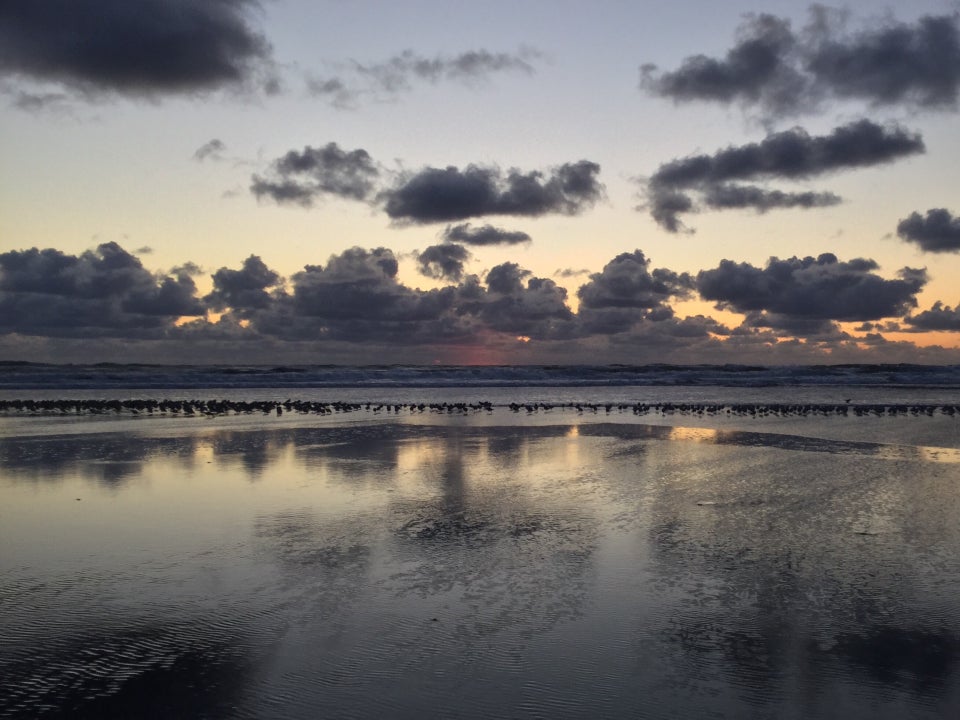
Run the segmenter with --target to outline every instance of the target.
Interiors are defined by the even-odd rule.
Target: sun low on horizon
[[[944,0],[885,6],[860,0],[839,6],[794,3],[620,2],[354,3],[295,0],[141,0],[137,14],[106,0],[36,0],[0,8],[0,359],[66,362],[534,364],[591,363],[960,363],[960,138],[960,3]]]

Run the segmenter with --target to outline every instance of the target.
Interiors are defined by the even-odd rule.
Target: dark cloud
[[[61,336],[125,336],[140,337],[151,336],[170,328],[178,317],[205,314],[205,307],[197,297],[193,278],[200,270],[189,264],[174,269],[168,274],[155,275],[145,269],[138,258],[111,241],[75,257],[53,249],[13,251],[0,254],[0,328],[5,332]]]
[[[272,296],[271,291],[279,290],[282,286],[282,277],[266,266],[259,256],[251,255],[245,260],[241,269],[233,270],[225,267],[218,270],[212,276],[214,290],[205,299],[212,309],[219,311],[231,309],[243,317],[247,317],[250,311],[266,309],[271,304]]]
[[[700,154],[663,163],[647,181],[647,206],[655,220],[668,231],[675,232],[684,227],[677,215],[696,209],[693,200],[687,192],[697,192],[710,207],[753,207],[761,212],[776,207],[817,207],[836,204],[840,199],[832,193],[788,193],[735,184],[739,181],[780,179],[802,180],[837,171],[873,166],[925,151],[923,140],[919,135],[894,125],[883,126],[868,120],[861,120],[836,128],[828,135],[812,136],[800,127],[770,134],[760,142],[726,148],[711,155]]]
[[[226,146],[224,142],[218,139],[214,138],[203,145],[196,150],[193,157],[196,161],[201,162],[208,159],[214,160],[218,160],[222,159],[222,153],[226,150]]]
[[[657,95],[671,98],[677,101],[709,100],[727,103],[735,101],[759,104],[775,112],[792,109],[798,94],[803,95],[806,81],[802,74],[791,64],[797,49],[797,41],[788,21],[765,14],[748,17],[738,31],[738,41],[722,60],[699,55],[686,58],[678,70],[657,75],[656,66],[647,64],[641,67],[641,87]]]
[[[444,279],[457,282],[463,278],[465,262],[469,260],[471,254],[464,246],[453,243],[446,243],[428,247],[422,252],[417,255],[418,270],[424,275],[436,279]]]
[[[761,213],[777,208],[812,208],[833,206],[839,204],[842,200],[839,196],[831,192],[785,192],[778,190],[765,190],[759,187],[734,184],[710,186],[703,195],[703,203],[709,207],[718,209],[749,208]]]
[[[916,296],[927,282],[926,271],[907,268],[902,269],[895,280],[884,279],[873,272],[879,267],[874,261],[861,258],[842,263],[833,254],[823,254],[816,258],[769,259],[765,269],[724,259],[716,269],[699,271],[696,280],[697,290],[705,300],[714,301],[718,308],[747,314],[746,326],[782,329],[794,335],[803,335],[826,332],[833,321],[865,321],[901,316],[917,305]]]
[[[269,177],[254,175],[252,179],[251,190],[258,198],[268,197],[278,203],[294,203],[310,207],[319,196],[331,195],[361,201],[366,200],[373,193],[380,171],[368,153],[362,149],[346,151],[332,142],[321,148],[306,146],[302,152],[291,150],[272,164]]]
[[[824,98],[863,100],[873,106],[897,105],[909,108],[955,108],[960,86],[960,30],[957,15],[923,16],[911,24],[888,18],[856,33],[846,32],[846,14],[815,5],[811,9],[811,21],[799,34],[792,30],[789,21],[768,15],[749,16],[739,28],[737,41],[722,60],[701,55],[686,58],[677,70],[659,73],[654,65],[642,65],[641,87],[652,93],[679,101],[735,102],[758,107],[769,116],[782,116],[815,110]]]
[[[0,73],[58,83],[88,93],[115,92],[129,95],[150,96],[171,93],[195,93],[248,82],[269,71],[271,49],[265,38],[251,24],[251,16],[260,5],[254,0],[217,0],[213,3],[190,0],[138,0],[135,6],[123,0],[37,0],[30,2],[0,2]]]
[[[555,213],[573,215],[583,212],[603,196],[603,187],[596,178],[601,168],[598,164],[583,160],[575,163],[566,163],[547,172],[533,171],[525,173],[512,169],[504,173],[497,168],[472,165],[463,170],[451,166],[443,169],[429,167],[401,179],[396,186],[383,192],[382,197],[387,214],[394,220],[422,223],[462,220],[490,215],[537,216]]]
[[[831,21],[831,16],[821,11],[818,22],[812,25],[809,46],[804,58],[805,68],[813,77],[818,87],[837,97],[863,99],[875,105],[905,105],[909,107],[955,107],[960,83],[960,32],[957,15],[923,16],[912,24],[890,20],[875,28],[850,35],[843,33],[842,25]]]
[[[588,334],[599,333],[604,334],[625,331],[644,318],[653,321],[665,320],[673,317],[673,311],[667,303],[671,298],[685,298],[691,295],[693,280],[687,273],[679,274],[670,270],[661,268],[650,270],[650,262],[639,249],[631,253],[622,253],[606,264],[600,273],[593,273],[587,282],[578,289],[577,294],[580,301],[580,318]]]
[[[477,246],[498,245],[510,245],[531,242],[531,236],[521,231],[510,231],[495,227],[489,224],[478,227],[474,227],[467,223],[447,227],[443,233],[445,241]]]
[[[509,261],[493,267],[484,277],[463,274],[443,287],[426,291],[400,283],[398,258],[387,248],[352,248],[331,256],[324,265],[307,265],[287,282],[257,256],[249,256],[239,268],[221,268],[212,274],[213,291],[198,300],[194,280],[200,269],[189,263],[165,273],[152,273],[114,242],[76,256],[49,249],[0,253],[0,346],[6,357],[69,357],[90,361],[117,359],[153,362],[190,356],[223,362],[275,362],[279,356],[314,363],[319,353],[332,362],[379,362],[386,355],[399,362],[461,357],[461,349],[478,347],[531,361],[589,362],[600,354],[610,362],[766,362],[871,361],[867,347],[898,361],[914,356],[942,362],[951,360],[947,351],[925,353],[908,343],[890,344],[876,333],[896,330],[895,324],[877,319],[902,317],[926,282],[925,271],[905,268],[894,281],[878,277],[873,260],[839,261],[834,256],[770,261],[764,269],[725,261],[718,268],[701,272],[696,278],[664,268],[655,269],[640,250],[616,256],[579,288],[579,312],[570,310],[566,289]],[[709,317],[678,317],[671,302],[688,298],[694,289],[724,308],[743,313],[744,322],[734,330]],[[939,304],[905,320],[907,330],[957,329],[957,311]],[[853,337],[839,330],[838,321],[855,321],[870,337]],[[444,254],[434,262],[441,263],[458,257]]]
[[[930,309],[905,318],[904,322],[916,331],[955,331],[960,332],[960,304],[953,308],[946,306],[941,302],[937,300]]]
[[[924,217],[915,212],[899,222],[897,228],[897,235],[905,241],[916,243],[925,252],[960,252],[960,217],[954,217],[947,209],[929,209]]]
[[[569,337],[575,333],[574,316],[566,302],[568,291],[549,279],[535,277],[515,263],[509,262],[491,268],[485,279],[488,290],[484,293],[472,292],[468,286],[458,299],[458,312],[474,315],[490,330],[538,339],[553,339]]]

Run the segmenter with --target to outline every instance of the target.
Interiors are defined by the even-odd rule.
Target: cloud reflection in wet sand
[[[172,715],[308,717],[430,714],[575,716],[588,706],[600,716],[796,711],[816,718],[840,707],[852,717],[937,716],[958,698],[960,631],[954,600],[960,588],[960,533],[951,458],[930,449],[763,433],[613,424],[509,427],[396,424],[187,433],[180,437],[85,435],[0,440],[0,494],[3,498],[0,687],[0,717]]]

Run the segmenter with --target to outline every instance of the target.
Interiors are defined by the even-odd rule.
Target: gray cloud
[[[566,163],[547,172],[535,171],[524,173],[513,168],[504,174],[497,168],[472,165],[463,170],[451,166],[444,169],[428,167],[414,174],[401,178],[397,185],[381,194],[387,214],[394,220],[421,223],[462,220],[490,215],[537,216],[554,213],[572,215],[583,212],[603,196],[603,187],[596,178],[601,168],[598,164],[583,160],[575,163]]]
[[[475,315],[485,326],[494,331],[525,336],[536,339],[557,339],[575,335],[574,315],[566,303],[567,291],[550,279],[535,277],[515,263],[508,262],[491,268],[485,279],[488,291],[482,294],[470,292],[469,288],[460,295],[459,311]]]
[[[861,120],[836,128],[828,135],[812,136],[800,127],[770,134],[760,142],[720,150],[712,155],[700,154],[663,163],[647,181],[647,206],[655,220],[668,231],[675,232],[683,227],[678,215],[695,209],[694,201],[686,191],[697,192],[710,207],[753,207],[761,212],[776,207],[817,207],[836,204],[840,199],[832,193],[788,193],[735,184],[736,181],[781,179],[802,180],[837,171],[873,166],[926,151],[922,138],[895,125],[883,126],[868,120]]]
[[[325,98],[335,107],[342,109],[354,108],[364,97],[376,99],[411,91],[417,83],[457,82],[472,85],[488,80],[494,74],[508,72],[535,73],[534,62],[540,57],[540,53],[530,48],[523,48],[516,53],[492,52],[485,49],[472,50],[453,55],[424,56],[407,49],[383,61],[374,63],[362,63],[354,60],[340,67],[334,74],[318,75],[308,73],[306,77],[307,92],[314,97]]]
[[[955,107],[960,83],[960,32],[957,15],[923,16],[913,24],[890,20],[878,27],[853,34],[844,34],[842,24],[831,20],[831,14],[820,11],[817,23],[811,26],[811,37],[805,59],[806,70],[811,73],[818,87],[838,97],[864,99],[876,105],[902,104],[911,107]]]
[[[193,159],[199,162],[207,160],[222,160],[222,153],[226,150],[226,146],[224,142],[216,138],[209,141],[198,148],[193,155]]]
[[[937,300],[930,309],[905,318],[904,322],[916,331],[960,331],[960,305],[953,308],[946,306],[941,302]]]
[[[180,352],[231,363],[239,354],[253,362],[291,356],[308,363],[319,352],[345,362],[370,361],[388,351],[395,357],[427,362],[467,346],[480,346],[531,360],[587,362],[601,352],[613,362],[690,362],[702,359],[757,362],[869,361],[876,358],[857,345],[861,341],[899,362],[912,350],[931,361],[948,361],[947,351],[923,353],[910,343],[889,344],[879,335],[856,339],[838,330],[837,321],[857,321],[862,332],[894,330],[894,325],[879,318],[899,317],[916,305],[915,295],[926,285],[926,272],[904,268],[893,281],[878,277],[874,261],[858,259],[840,263],[834,256],[770,261],[764,269],[727,261],[693,278],[666,268],[654,269],[641,250],[616,256],[579,289],[580,310],[573,314],[564,288],[509,261],[493,267],[484,277],[464,274],[439,289],[423,290],[400,283],[398,258],[387,248],[351,248],[330,257],[324,265],[307,265],[287,282],[257,256],[249,256],[238,269],[221,268],[212,274],[213,292],[198,300],[194,280],[200,269],[188,263],[165,273],[151,273],[116,243],[106,243],[77,257],[52,249],[0,253],[0,345],[8,355],[29,348],[30,357],[41,357],[43,352],[77,352],[76,358],[107,359],[106,352],[140,360],[175,359]],[[694,289],[724,308],[744,313],[744,323],[732,330],[710,317],[677,317],[671,302],[690,297]],[[909,330],[956,329],[956,311],[937,303],[929,310],[906,319]],[[215,320],[203,312],[207,307],[222,314]],[[199,318],[182,324],[181,316],[193,314]]]
[[[251,255],[244,262],[241,270],[233,270],[225,267],[218,270],[212,275],[213,291],[203,299],[216,311],[231,309],[242,318],[248,317],[251,311],[261,310],[270,306],[273,297],[272,292],[282,289],[282,278],[265,264],[259,256]]]
[[[579,316],[586,332],[607,334],[627,330],[642,319],[660,321],[674,317],[668,301],[673,298],[686,298],[692,294],[693,280],[687,273],[679,274],[670,270],[661,268],[650,270],[650,262],[639,249],[631,253],[622,253],[606,264],[600,272],[592,274],[587,282],[578,289],[577,294],[580,301]]]
[[[293,203],[309,207],[319,197],[330,195],[362,201],[370,197],[380,176],[380,171],[368,153],[362,149],[343,151],[335,142],[319,148],[306,146],[302,152],[292,150],[272,163],[268,177],[257,175],[252,176],[251,192],[259,198],[267,197],[280,204]]]
[[[247,83],[269,72],[271,49],[265,38],[252,25],[250,17],[260,5],[254,0],[221,0],[197,3],[192,0],[138,0],[135,11],[123,0],[39,0],[32,2],[6,2],[0,5],[0,73],[41,81],[55,82],[85,93],[115,92],[128,95],[149,96],[172,93],[193,93]]]
[[[888,18],[854,34],[846,30],[847,15],[814,4],[811,9],[811,21],[799,34],[792,30],[789,21],[768,15],[748,16],[739,29],[737,41],[722,60],[701,55],[686,58],[677,70],[659,73],[654,65],[642,65],[641,87],[651,93],[679,101],[737,102],[758,108],[768,116],[781,116],[812,111],[826,98],[863,100],[873,106],[899,105],[909,108],[955,108],[960,86],[960,32],[957,15],[925,16],[910,24]]]
[[[929,209],[924,217],[915,212],[899,222],[897,228],[897,235],[905,241],[916,243],[924,252],[960,252],[960,217],[954,217],[947,209]]]
[[[505,53],[493,53],[483,49],[463,53],[453,56],[437,56],[430,58],[419,55],[411,50],[406,50],[380,63],[366,65],[358,63],[354,64],[356,71],[373,82],[378,89],[388,92],[396,92],[410,89],[412,79],[436,83],[442,80],[473,81],[486,77],[493,73],[508,71],[517,71],[532,74],[534,69],[530,61],[536,57],[536,53],[528,50],[515,54]]]
[[[765,190],[759,187],[734,184],[710,186],[703,195],[703,202],[709,207],[719,209],[742,208],[750,208],[762,213],[774,208],[812,208],[833,206],[843,201],[839,196],[831,192],[785,192],[778,190]]]
[[[307,146],[301,151],[292,150],[272,163],[267,173],[252,175],[250,190],[258,199],[267,198],[281,204],[298,204],[309,208],[318,198],[329,195],[366,202],[373,207],[382,208],[392,220],[407,223],[424,223],[460,220],[491,215],[538,216],[548,214],[576,215],[585,211],[603,197],[604,188],[597,178],[601,166],[585,160],[563,164],[546,171],[501,170],[496,167],[471,165],[462,170],[452,166],[442,169],[428,167],[412,173],[402,173],[389,182],[383,178],[384,173],[364,149],[345,151],[333,142],[319,148]],[[488,225],[476,229],[464,224],[447,230],[455,241],[476,244],[524,242],[530,238],[524,233],[511,233]]]
[[[342,79],[335,77],[326,78],[308,75],[306,79],[307,92],[314,97],[327,98],[334,107],[341,109],[352,108],[358,96],[357,92],[349,87]]]
[[[699,55],[686,58],[679,69],[675,71],[658,74],[656,66],[648,64],[641,67],[641,87],[654,94],[671,98],[677,101],[709,100],[727,103],[735,101],[758,104],[776,113],[793,109],[798,94],[805,94],[806,79],[792,64],[798,44],[788,21],[765,14],[748,17],[738,31],[738,41],[722,60]]]
[[[443,232],[443,236],[446,241],[478,246],[499,245],[510,245],[531,242],[530,234],[520,231],[508,231],[488,224],[478,227],[474,227],[467,223],[447,227]]]
[[[746,314],[748,326],[782,329],[796,335],[802,335],[825,332],[833,321],[866,321],[901,316],[917,305],[916,296],[928,281],[925,270],[903,268],[895,280],[884,279],[873,272],[879,267],[874,261],[860,258],[841,263],[833,254],[823,254],[816,258],[769,259],[765,269],[724,259],[716,269],[699,271],[695,286],[703,299],[716,302],[718,308]]]
[[[436,279],[444,279],[458,282],[463,278],[465,262],[469,260],[471,254],[464,246],[453,243],[446,243],[428,247],[422,252],[417,255],[418,268],[421,274]]]
[[[169,274],[155,275],[145,269],[138,258],[111,241],[75,257],[53,249],[13,251],[0,254],[0,329],[5,332],[78,337],[116,336],[146,337],[161,334],[180,316],[203,315],[206,309],[197,296],[193,278],[200,270],[189,264],[173,269]]]

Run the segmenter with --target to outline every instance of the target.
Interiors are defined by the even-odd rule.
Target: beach
[[[766,417],[563,408],[518,411],[501,405],[469,412],[410,411],[194,417],[4,415],[0,447],[0,717],[583,717],[946,717],[960,705],[960,520],[958,419],[945,414]]]

